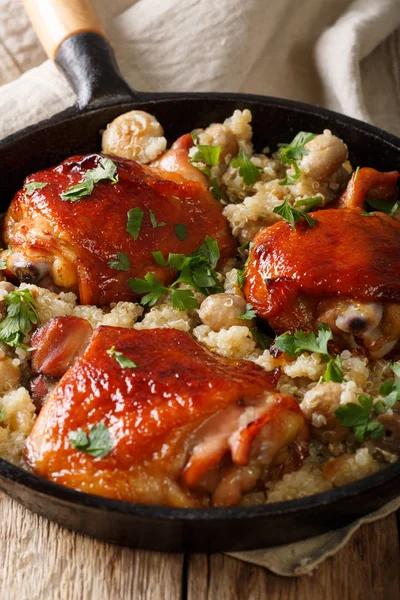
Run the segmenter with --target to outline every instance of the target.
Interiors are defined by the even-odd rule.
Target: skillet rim
[[[156,505],[149,505],[112,499],[75,490],[52,482],[0,458],[0,478],[4,478],[35,492],[71,504],[156,520],[205,521],[252,519],[302,513],[321,506],[328,507],[342,500],[352,498],[369,491],[377,490],[400,476],[400,462],[390,465],[375,473],[352,483],[317,494],[298,499],[255,506],[219,508],[178,508]],[[83,110],[76,105],[47,119],[12,134],[0,141],[0,148],[4,149],[36,132],[105,112],[111,109],[131,110],[135,107],[155,106],[176,100],[183,101],[224,101],[228,103],[243,102],[247,105],[257,104],[266,107],[273,107],[287,109],[293,114],[314,115],[331,119],[355,130],[360,130],[393,146],[396,150],[400,150],[400,138],[384,130],[370,124],[329,109],[297,101],[270,96],[221,92],[208,93],[204,92],[194,93],[154,93],[136,92],[130,102],[110,102],[99,107],[89,107]]]

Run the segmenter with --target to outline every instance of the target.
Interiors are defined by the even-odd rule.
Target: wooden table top
[[[356,533],[346,547],[327,560],[311,575],[292,578],[279,577],[260,567],[247,564],[222,554],[206,555],[163,554],[134,550],[100,542],[68,531],[26,510],[4,495],[0,498],[0,600],[248,600],[396,600],[400,598],[400,578],[399,517],[394,514],[378,522],[364,526]]]

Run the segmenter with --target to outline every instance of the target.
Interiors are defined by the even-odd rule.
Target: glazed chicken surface
[[[274,391],[278,373],[266,371],[251,362],[224,359],[208,351],[186,333],[171,329],[140,331],[104,326],[97,329],[84,353],[71,368],[67,368],[66,355],[76,359],[76,347],[67,339],[79,337],[80,325],[70,321],[71,317],[62,317],[37,333],[34,342],[41,347],[34,356],[33,367],[37,372],[60,376],[56,361],[46,361],[46,355],[59,356],[67,370],[48,398],[27,441],[26,458],[33,471],[55,482],[83,491],[129,501],[175,506],[237,505],[243,493],[251,491],[270,477],[297,469],[307,454],[308,427],[297,402],[290,396],[279,394]],[[87,431],[102,422],[108,430],[110,447],[106,455],[96,457],[75,447],[71,441],[72,432]],[[115,357],[115,351],[131,362],[124,368]],[[54,331],[64,331],[55,337]]]
[[[267,320],[276,333],[300,330],[316,330],[319,321],[325,323],[348,345],[359,343],[378,358],[392,349],[400,337],[400,222],[383,212],[364,213],[366,197],[387,201],[397,198],[397,172],[382,173],[366,168],[359,171],[356,182],[352,177],[347,189],[338,202],[339,207],[320,210],[309,214],[316,221],[312,226],[304,219],[293,227],[285,220],[260,231],[255,237],[246,274],[244,292],[247,299],[256,309],[259,316]]]
[[[211,194],[201,179],[189,181],[191,169],[203,177],[199,170],[188,164],[187,151],[186,158],[179,155],[174,164],[173,175],[166,172],[168,165],[160,165],[164,170],[148,167],[133,161],[113,156],[109,157],[116,166],[115,181],[103,179],[96,183],[90,194],[77,198],[78,194],[69,198],[62,195],[72,187],[85,182],[86,173],[96,170],[102,174],[103,154],[71,157],[57,166],[29,176],[25,181],[24,188],[16,194],[6,215],[4,237],[11,250],[3,253],[9,273],[24,282],[77,293],[81,303],[102,305],[121,300],[131,300],[134,296],[128,285],[129,278],[142,278],[150,272],[163,284],[168,284],[174,279],[174,271],[168,267],[157,265],[152,256],[153,251],[161,251],[166,257],[170,253],[190,254],[197,250],[208,235],[218,242],[222,261],[235,252],[235,246],[220,205]],[[119,257],[118,253],[126,255],[128,262],[120,271],[111,265]],[[134,217],[130,233],[128,223],[128,211]],[[171,149],[168,156],[175,156],[175,149]],[[177,172],[180,167],[184,176]],[[28,187],[33,183],[34,190]]]

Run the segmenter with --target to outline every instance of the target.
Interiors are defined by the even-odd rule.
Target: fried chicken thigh
[[[90,194],[73,201],[60,197],[67,189],[84,181],[85,175],[90,169],[101,168],[102,154],[71,157],[55,167],[44,170],[28,177],[23,188],[16,194],[6,215],[4,237],[6,242],[13,249],[2,254],[10,274],[27,283],[38,283],[43,287],[55,285],[60,289],[77,292],[81,304],[105,304],[122,300],[131,300],[134,296],[128,285],[129,277],[143,278],[147,273],[152,273],[164,284],[170,283],[175,275],[173,270],[155,263],[151,252],[159,250],[166,256],[170,253],[192,254],[202,243],[207,235],[218,241],[222,261],[235,253],[235,245],[221,207],[201,181],[189,181],[174,171],[173,182],[167,173],[126,159],[111,157],[117,168],[118,182],[114,184],[109,180],[98,181]],[[139,209],[136,221],[136,235],[127,232],[128,211],[132,209]],[[119,253],[125,254],[128,260],[122,271],[110,265],[119,258]],[[34,182],[41,184],[33,190],[28,187]],[[184,233],[177,234],[176,225]]]
[[[185,333],[174,329],[137,330],[102,326],[96,330],[84,354],[64,375],[47,400],[27,441],[26,457],[34,472],[55,482],[83,491],[128,501],[187,507],[238,504],[243,493],[253,490],[273,473],[298,469],[307,453],[308,427],[297,403],[293,397],[274,393],[278,372],[269,373],[251,362],[227,360],[211,353]],[[95,457],[73,446],[70,440],[71,432],[88,431],[100,423],[106,425],[111,441],[111,451],[103,457]],[[54,327],[48,327],[40,339],[45,348],[48,341],[54,355]],[[121,366],[110,348],[137,366]],[[64,357],[66,340],[63,333],[60,351]],[[42,360],[39,355],[35,364],[40,367]]]
[[[276,333],[299,330],[315,330],[319,322],[327,323],[335,333],[344,337],[353,336],[353,342],[362,345],[378,358],[392,349],[400,337],[400,221],[382,212],[362,213],[368,193],[384,202],[395,199],[397,194],[396,183],[399,173],[380,173],[371,169],[360,169],[357,181],[353,177],[337,208],[316,211],[310,215],[316,221],[312,228],[304,219],[293,227],[286,221],[282,221],[260,231],[255,238],[246,272],[244,291],[247,301],[254,305],[259,316],[267,320]]]

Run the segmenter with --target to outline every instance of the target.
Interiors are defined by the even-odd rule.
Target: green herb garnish
[[[184,241],[187,237],[187,228],[184,224],[178,223],[174,225],[174,230],[179,240]]]
[[[36,189],[41,189],[47,186],[49,184],[45,182],[40,182],[34,181],[29,183],[24,186],[24,192],[27,196],[31,196]]]
[[[358,398],[360,404],[348,403],[336,409],[335,414],[341,422],[342,426],[352,427],[354,435],[357,442],[361,442],[368,438],[376,440],[382,439],[385,433],[385,427],[374,418],[373,401],[373,397],[361,395]]]
[[[253,184],[260,179],[262,169],[258,167],[251,161],[250,157],[247,156],[241,148],[238,155],[238,156],[232,160],[230,164],[233,168],[237,168],[239,170],[239,174],[243,179],[246,186],[252,185]]]
[[[130,262],[129,258],[126,254],[121,252],[117,252],[117,258],[115,259],[111,259],[108,263],[108,264],[110,268],[122,271],[128,271],[130,268]]]
[[[357,181],[360,169],[359,165],[354,172],[354,184]]]
[[[61,194],[61,198],[70,202],[75,202],[86,196],[90,195],[93,191],[95,184],[103,180],[109,180],[115,185],[118,181],[117,166],[108,157],[101,157],[99,165],[93,169],[86,171],[84,181],[68,188],[63,192]]]
[[[151,224],[153,229],[156,228],[165,226],[167,224],[164,222],[157,222],[157,220],[154,213],[150,208],[149,211],[149,212]]]
[[[0,342],[13,347],[19,347],[25,349],[29,349],[21,343],[24,337],[38,321],[38,317],[35,302],[31,292],[27,289],[23,289],[10,292],[5,297],[5,304],[7,308],[7,315],[0,324]]]
[[[245,311],[241,316],[237,317],[244,320],[251,320],[257,316],[257,312],[252,305],[253,304],[247,303],[245,307]]]
[[[284,180],[280,181],[280,185],[292,185],[300,178],[301,172],[296,162],[309,153],[309,149],[305,148],[305,144],[306,144],[317,136],[312,133],[300,131],[289,144],[279,144],[280,149],[279,152],[279,158],[282,164],[288,166],[292,166],[294,170],[294,175],[288,174]]]
[[[250,328],[250,330],[251,334],[254,339],[263,350],[269,349],[271,346],[273,342],[272,338],[269,337],[255,327],[254,328]]]
[[[295,228],[295,223],[299,221],[304,218],[310,227],[314,227],[314,226],[318,221],[314,219],[306,212],[295,208],[290,205],[287,199],[280,205],[273,208],[273,213],[278,214],[294,228]]]
[[[134,278],[128,282],[133,292],[144,295],[139,302],[143,305],[153,306],[164,293],[171,292],[172,306],[179,310],[191,310],[198,307],[198,303],[193,294],[192,290],[175,288],[182,283],[187,284],[199,292],[209,295],[223,291],[215,269],[220,256],[217,241],[207,236],[205,240],[196,252],[188,256],[182,254],[170,253],[167,260],[160,251],[153,252],[153,257],[156,263],[162,266],[166,266],[178,271],[178,278],[168,287],[164,286],[152,273],[147,273],[144,279]]]
[[[126,230],[133,238],[136,241],[139,235],[144,214],[143,210],[139,206],[129,210],[127,214],[128,219],[127,221]]]
[[[287,332],[278,337],[274,341],[274,347],[290,356],[296,357],[305,352],[316,353],[320,355],[324,361],[328,363],[323,378],[326,381],[335,381],[340,382],[344,379],[339,356],[333,357],[328,350],[328,342],[333,339],[333,335],[329,326],[324,323],[320,323],[318,327],[318,334],[311,332],[296,331],[293,335]]]
[[[302,198],[296,201],[295,202],[293,206],[294,208],[298,208],[303,207],[304,210],[308,212],[310,210],[322,204],[323,200],[322,196],[316,196],[314,197]]]
[[[226,196],[219,185],[217,179],[214,177],[210,179],[210,188],[213,195],[215,199],[221,202],[227,201],[227,197]]]
[[[103,421],[92,427],[88,435],[82,430],[73,431],[69,433],[70,444],[76,449],[97,458],[101,458],[109,454],[112,449],[112,441],[108,430]]]
[[[135,368],[137,367],[136,363],[132,361],[132,360],[125,356],[120,352],[115,350],[115,346],[112,346],[111,348],[107,350],[107,354],[111,357],[115,359],[121,367],[122,368]]]
[[[367,197],[366,203],[376,210],[382,212],[391,216],[397,211],[399,207],[399,203],[396,201],[386,201],[378,199],[368,199]]]
[[[0,410],[0,423],[4,421],[5,415],[5,407],[3,406]]]
[[[7,267],[6,261],[4,259],[0,259],[0,270],[5,270]]]
[[[204,173],[209,178],[211,174],[211,168],[218,165],[219,158],[221,150],[221,146],[216,146],[199,144],[197,136],[192,136],[194,143],[194,147],[190,148],[188,153],[189,161],[198,169]]]

